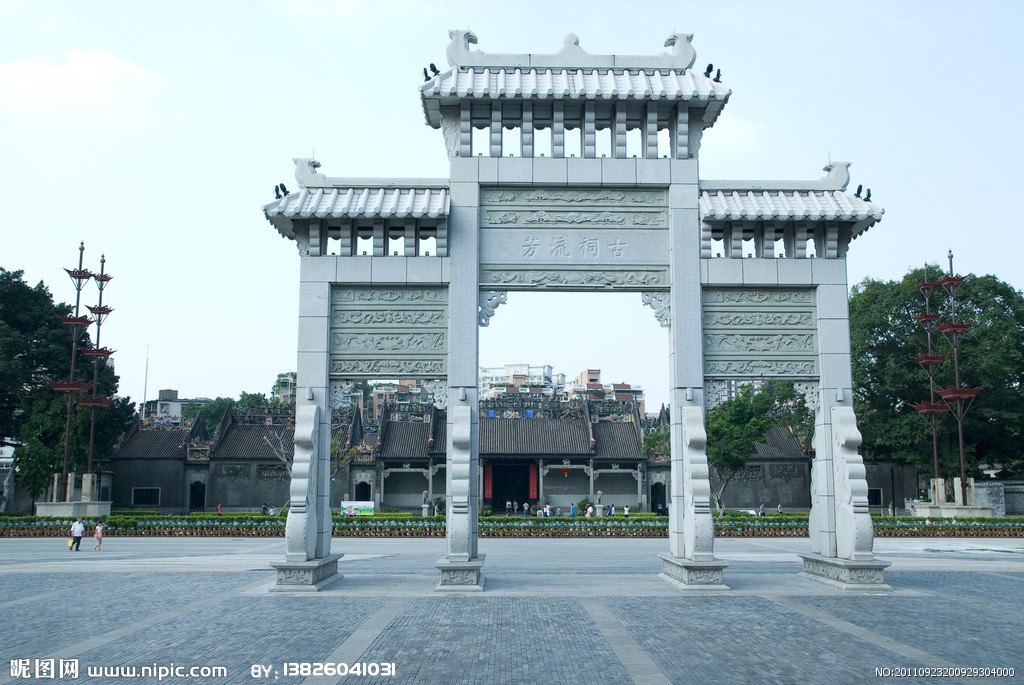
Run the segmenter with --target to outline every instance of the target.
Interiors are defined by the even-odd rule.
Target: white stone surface
[[[329,285],[325,282],[306,282],[299,285],[299,317],[322,317],[328,315],[330,302],[329,295]]]

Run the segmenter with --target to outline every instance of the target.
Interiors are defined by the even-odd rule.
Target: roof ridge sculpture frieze
[[[574,33],[567,34],[562,49],[552,54],[494,54],[468,49],[471,44],[477,44],[477,35],[469,29],[448,31],[452,40],[446,51],[449,65],[456,68],[482,67],[487,68],[561,68],[640,69],[648,70],[669,69],[682,71],[691,68],[697,55],[691,44],[693,34],[673,33],[665,40],[664,47],[673,47],[672,52],[665,52],[655,55],[592,55],[580,47],[578,38]]]

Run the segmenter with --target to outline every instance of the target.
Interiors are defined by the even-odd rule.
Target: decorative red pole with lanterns
[[[103,290],[113,277],[105,272],[105,255],[101,255],[101,273],[92,275],[99,291],[99,298],[96,306],[87,306],[95,318],[93,320],[96,326],[96,335],[93,348],[81,348],[82,354],[92,360],[93,366],[92,396],[77,398],[77,405],[88,408],[90,419],[90,431],[87,468],[83,476],[82,501],[92,501],[98,493],[93,470],[93,462],[95,431],[98,412],[102,409],[110,406],[114,401],[112,397],[98,394],[98,375],[100,367],[105,364],[114,351],[100,346],[101,329],[104,319],[114,310],[103,304]]]
[[[75,379],[76,363],[78,345],[83,333],[92,321],[88,317],[80,315],[81,292],[86,282],[93,277],[93,273],[83,267],[84,241],[79,246],[79,263],[77,269],[65,269],[71,279],[76,290],[76,296],[74,316],[58,316],[59,321],[69,328],[72,339],[69,378],[55,381],[46,381],[54,390],[66,394],[66,424],[62,472],[57,490],[54,494],[54,501],[70,501],[71,490],[68,483],[71,425],[74,406],[74,396],[89,390],[93,385],[84,379]]]
[[[939,480],[939,472],[936,429],[937,416],[947,411],[955,417],[958,427],[961,499],[964,506],[969,506],[965,459],[963,425],[964,418],[975,398],[984,386],[972,387],[961,381],[959,350],[963,335],[973,326],[973,322],[965,322],[958,319],[956,295],[958,289],[967,278],[953,275],[953,253],[948,251],[949,274],[935,282],[928,282],[927,266],[925,272],[925,282],[918,284],[926,303],[925,313],[917,316],[918,321],[924,323],[928,337],[928,353],[913,357],[929,374],[931,395],[929,401],[910,405],[924,416],[930,415],[933,432],[933,453],[935,473],[933,484],[933,503],[938,504],[939,500],[934,491],[934,484]],[[938,365],[951,355],[934,354],[932,346],[932,328],[943,334],[952,349],[954,368],[954,383],[944,388],[935,388],[934,377]],[[930,311],[930,294],[936,286],[942,287],[949,295],[950,308],[949,321],[938,323],[940,316]],[[936,402],[935,394],[941,398],[941,402]]]

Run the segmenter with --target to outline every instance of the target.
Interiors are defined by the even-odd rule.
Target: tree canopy
[[[56,317],[69,314],[71,308],[64,304],[54,304],[48,290],[42,282],[32,288],[22,280],[23,271],[8,271],[0,267],[0,444],[14,444],[37,399],[37,391],[46,386],[43,381],[67,376],[69,367],[70,339],[68,332]]]
[[[927,351],[925,327],[914,318],[924,312],[924,300],[916,284],[925,281],[924,269],[913,269],[899,282],[867,279],[852,288],[849,302],[854,404],[863,438],[862,452],[867,459],[901,461],[913,464],[929,475],[933,469],[931,427],[910,405],[930,398],[927,372],[911,358]],[[965,418],[964,431],[968,468],[977,474],[979,465],[1018,467],[1024,454],[1024,387],[1024,295],[994,276],[968,276],[957,292],[957,319],[976,323],[962,338],[960,349],[961,381],[969,386],[984,386]],[[940,477],[959,475],[959,453],[956,422],[951,414],[939,414],[938,431]],[[932,292],[932,310],[948,321],[949,297],[941,287]],[[954,385],[952,359],[938,365],[936,387]],[[941,355],[952,351],[942,333],[933,332],[933,346]],[[928,267],[931,282],[943,277],[939,266]]]
[[[212,435],[217,428],[224,415],[225,411],[233,402],[232,398],[219,397],[212,401],[204,404],[195,402],[191,402],[182,409],[183,418],[190,421],[197,418],[203,421],[208,433]],[[243,392],[243,396],[248,395],[253,396]]]
[[[766,432],[777,424],[774,393],[769,387],[756,392],[752,385],[743,385],[733,398],[709,411],[706,416],[707,452],[708,462],[716,481],[717,489],[712,488],[712,494],[717,503],[721,504],[724,491],[736,473],[745,467],[748,459],[757,452],[756,442],[766,442]]]
[[[69,375],[71,335],[56,316],[71,314],[71,308],[63,303],[55,305],[47,288],[41,282],[32,288],[22,280],[23,272],[0,269],[0,443],[14,444],[18,482],[35,498],[45,490],[53,474],[62,470],[66,424],[66,397],[52,390],[44,381],[65,378]],[[130,422],[135,407],[128,398],[118,398],[112,406],[97,413],[94,459],[104,459]],[[89,411],[77,406],[73,412],[69,455],[71,468],[85,466],[88,454]],[[115,395],[119,379],[109,366],[102,365],[98,374],[98,392],[102,395]],[[80,356],[75,377],[92,379],[93,366]],[[91,345],[87,333],[79,341],[81,348]]]

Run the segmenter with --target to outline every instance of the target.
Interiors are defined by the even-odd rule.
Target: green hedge
[[[240,514],[171,516],[119,513],[105,517],[106,534],[113,536],[196,536],[279,537],[285,534],[286,517],[244,513]],[[668,518],[650,515],[584,518],[552,517],[507,517],[500,515],[479,518],[479,537],[666,537]],[[952,520],[874,516],[874,529],[876,537],[1024,537],[1024,517]],[[379,514],[371,516],[347,517],[335,514],[333,518],[333,535],[341,537],[440,537],[445,535],[445,516],[420,517],[409,514]],[[764,517],[728,516],[715,520],[715,536],[720,537],[804,537],[808,535],[807,514],[785,514]],[[2,515],[0,519],[0,537],[67,537],[73,518]],[[103,517],[82,519],[88,533]]]

